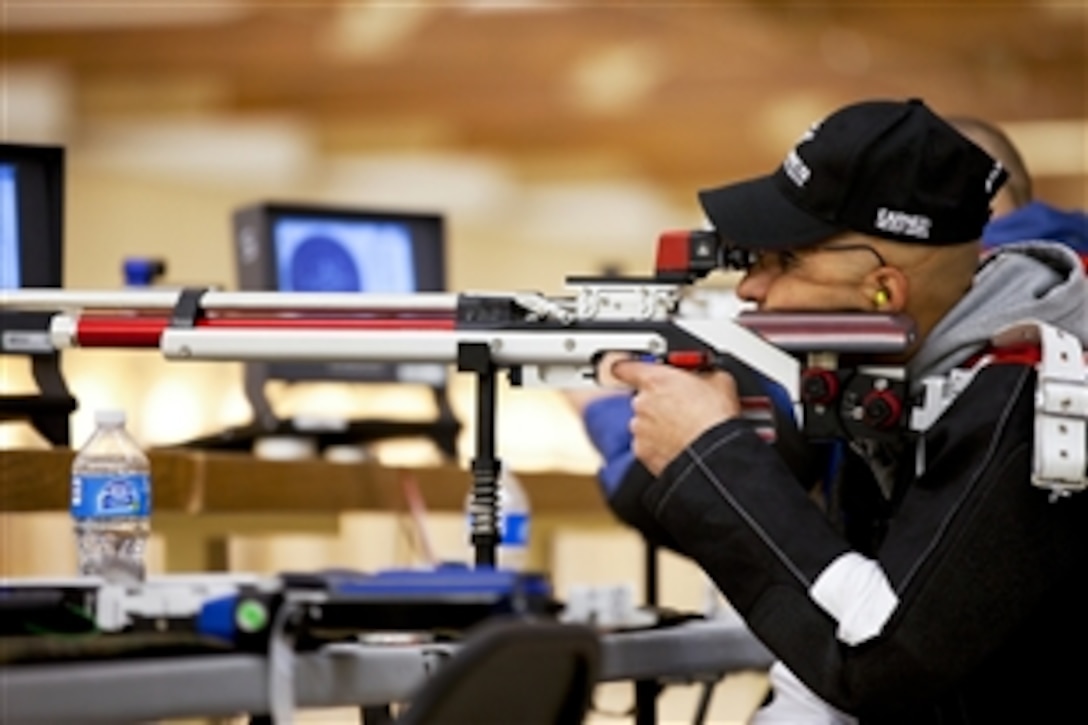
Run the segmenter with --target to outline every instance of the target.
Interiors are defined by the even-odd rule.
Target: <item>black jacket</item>
[[[651,539],[692,557],[711,577],[754,632],[815,694],[866,723],[942,723],[1063,722],[1083,717],[1088,638],[1088,492],[1056,501],[1030,483],[1033,450],[1035,371],[1024,365],[997,364],[985,368],[925,436],[926,469],[915,479],[913,453],[904,453],[898,472],[904,485],[890,498],[859,495],[876,485],[862,465],[846,466],[843,526],[829,519],[779,453],[756,436],[743,420],[731,420],[706,432],[655,480],[640,465],[631,471],[612,502],[615,512]],[[899,600],[879,636],[850,646],[836,638],[837,622],[810,597],[810,587],[825,568],[847,551],[860,551],[878,561]]]

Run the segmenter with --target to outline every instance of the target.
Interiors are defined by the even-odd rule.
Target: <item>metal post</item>
[[[496,368],[492,361],[489,346],[483,343],[463,343],[458,346],[458,370],[475,372],[477,381],[476,450],[472,463],[473,483],[470,507],[471,527],[471,543],[475,551],[475,563],[477,567],[495,567],[497,559],[497,546],[499,541],[498,520],[498,478],[502,463],[495,457]]]
[[[636,725],[655,725],[657,721],[657,701],[661,688],[659,682],[655,680],[636,680],[634,684],[635,694],[635,715]],[[658,547],[649,541],[645,541],[644,580],[644,600],[647,607],[656,607],[658,603]]]

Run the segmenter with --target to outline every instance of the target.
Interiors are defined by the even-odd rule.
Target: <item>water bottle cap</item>
[[[124,410],[118,409],[100,409],[95,412],[95,421],[97,425],[111,425],[113,426],[126,424],[126,415]]]

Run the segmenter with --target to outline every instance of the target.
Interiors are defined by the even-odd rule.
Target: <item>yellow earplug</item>
[[[876,306],[880,307],[888,303],[888,294],[886,290],[881,289],[876,291],[873,298]]]

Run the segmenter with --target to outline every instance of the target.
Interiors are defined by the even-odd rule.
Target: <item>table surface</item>
[[[403,507],[403,484],[408,477],[414,478],[430,510],[448,512],[463,510],[465,492],[471,487],[471,473],[453,464],[413,468],[384,466],[375,462],[337,463],[323,460],[275,461],[259,459],[249,454],[178,449],[152,449],[153,510],[165,512],[213,513],[335,513],[350,510],[388,511]],[[70,449],[0,450],[0,511],[17,512],[67,511],[68,507],[68,478],[73,453]],[[605,504],[593,475],[556,472],[517,472],[533,503],[534,512],[546,514],[607,514]]]
[[[0,666],[0,691],[3,695],[0,722],[131,722],[170,718],[231,716],[241,713],[261,714],[268,711],[272,689],[269,661],[260,655],[212,654],[77,663]],[[691,621],[667,627],[602,635],[601,681],[660,679],[671,681],[715,680],[734,672],[767,670],[773,658],[734,614],[719,619]],[[384,645],[336,644],[294,657],[294,701],[299,708],[377,705],[406,700],[454,645]]]

